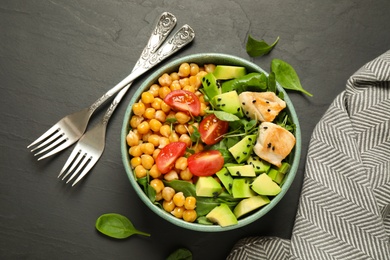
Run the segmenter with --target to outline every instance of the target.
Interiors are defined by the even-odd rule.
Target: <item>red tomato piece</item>
[[[207,150],[209,151],[204,151],[191,155],[187,160],[189,169],[192,174],[198,176],[210,176],[214,174],[218,171],[221,170],[224,164],[224,159],[221,153],[217,150]]]
[[[184,112],[188,112],[192,115],[197,117],[200,113],[200,101],[198,97],[193,93],[189,91],[183,90],[173,90],[175,91],[171,91],[164,99],[164,102],[174,109]]]
[[[163,147],[157,156],[156,160],[156,164],[159,171],[163,174],[168,173],[174,166],[177,159],[185,154],[186,148],[186,143],[182,142],[173,142]]]
[[[209,114],[211,115],[206,116],[201,122],[199,126],[199,132],[201,136],[202,141],[208,145],[212,145],[220,141],[223,138],[219,138],[228,131],[229,122],[223,121],[217,118],[214,114]]]

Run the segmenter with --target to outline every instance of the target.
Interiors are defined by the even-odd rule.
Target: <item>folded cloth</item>
[[[308,259],[312,260],[327,259],[375,259],[379,260],[390,259],[390,50],[364,66],[348,79],[345,90],[338,95],[314,129],[309,146],[300,201],[292,234],[291,241],[273,237],[249,237],[238,241],[226,259]]]

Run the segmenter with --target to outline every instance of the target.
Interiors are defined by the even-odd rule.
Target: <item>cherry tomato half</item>
[[[163,147],[157,156],[156,160],[156,164],[159,171],[163,174],[168,173],[174,166],[177,159],[185,154],[186,148],[186,143],[182,142],[173,142]]]
[[[192,174],[198,176],[210,176],[214,174],[218,171],[221,170],[224,164],[224,159],[221,153],[217,150],[207,150],[209,151],[204,151],[191,155],[187,160],[189,169]]]
[[[201,136],[202,141],[208,145],[212,145],[218,142],[223,138],[219,138],[228,131],[228,126],[229,126],[228,122],[219,119],[213,114],[209,114],[211,115],[206,116],[201,122],[199,126],[199,132]]]
[[[189,91],[183,90],[175,90],[171,92],[164,98],[164,102],[174,109],[184,112],[189,112],[190,114],[194,116],[198,116],[200,113],[200,102],[198,97],[193,93]]]

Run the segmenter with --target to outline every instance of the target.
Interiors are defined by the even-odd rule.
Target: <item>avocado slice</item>
[[[284,178],[285,174],[284,174],[280,172],[274,168],[271,168],[268,173],[267,173],[270,178],[271,176],[271,179],[275,182],[280,185]]]
[[[228,166],[227,168],[231,176],[244,177],[256,177],[256,174],[254,169],[252,165],[240,165],[238,166]]]
[[[228,192],[228,193],[232,195],[233,178],[225,167],[216,173],[216,175],[220,180],[225,188]]]
[[[208,73],[201,79],[202,83],[203,89],[206,95],[210,102],[213,102],[213,99],[215,95],[221,94],[221,91],[216,78],[215,77],[213,73]]]
[[[237,219],[261,207],[269,203],[270,203],[270,199],[267,196],[257,195],[242,200],[237,204],[233,211]]]
[[[216,79],[219,80],[225,80],[242,77],[242,76],[246,75],[246,69],[245,67],[237,66],[221,65],[217,65],[213,73]]]
[[[197,181],[195,186],[196,190],[196,195],[202,197],[216,197],[222,190],[222,186],[211,176],[203,176],[198,178],[198,181]]]
[[[213,100],[213,104],[215,104],[216,108],[225,112],[233,114],[239,117],[243,117],[244,115],[240,104],[239,97],[236,91],[231,91],[225,93],[219,94],[214,96]]]
[[[250,156],[247,161],[248,164],[252,165],[256,174],[258,174],[266,172],[271,168],[271,164],[270,163],[263,160],[256,156]]]
[[[226,203],[221,203],[221,204],[210,211],[206,216],[206,218],[210,221],[214,223],[218,223],[220,226],[224,227],[237,224],[238,222],[236,217]]]
[[[230,148],[228,149],[238,163],[241,163],[247,161],[251,154],[254,146],[256,142],[256,135],[250,135],[246,136],[240,141]]]
[[[250,178],[233,178],[232,193],[233,197],[236,198],[247,198],[253,196],[257,195],[256,194],[251,188],[250,185],[252,181],[252,179]]]
[[[281,190],[280,186],[272,180],[272,178],[265,173],[262,173],[253,181],[251,186],[252,190],[259,194],[260,195],[270,196],[274,196],[278,194]]]

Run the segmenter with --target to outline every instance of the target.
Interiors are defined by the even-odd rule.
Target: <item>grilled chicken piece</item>
[[[262,122],[259,127],[259,134],[255,145],[253,149],[256,154],[257,155],[264,160],[278,167],[280,167],[283,159],[287,157],[290,153],[294,146],[296,141],[294,135],[290,132],[282,127],[276,124],[268,122]]]
[[[245,115],[252,119],[258,120],[262,122],[272,122],[279,113],[282,110],[286,107],[286,103],[281,99],[273,92],[242,92],[239,96],[240,103],[242,108],[245,113]]]

